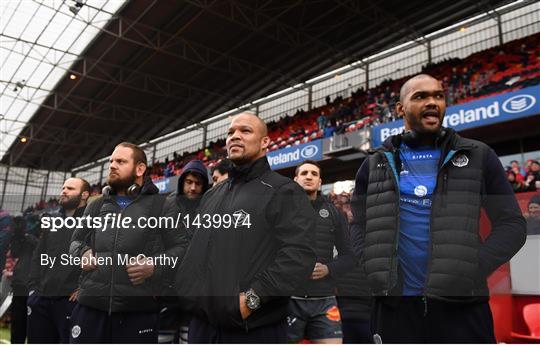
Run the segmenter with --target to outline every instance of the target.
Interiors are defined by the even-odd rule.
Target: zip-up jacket
[[[78,279],[81,272],[79,266],[60,264],[61,256],[69,254],[71,239],[74,229],[63,227],[51,232],[50,229],[43,229],[36,247],[33,253],[29,281],[29,290],[42,296],[53,297],[65,297],[69,296],[76,290],[78,283]],[[42,254],[55,259],[55,264],[51,267],[48,265],[41,265],[41,259]],[[86,205],[75,210],[73,217],[77,219],[83,215]],[[58,213],[50,215],[65,218],[65,212],[63,209]]]
[[[158,308],[157,296],[161,294],[163,288],[173,277],[175,268],[170,265],[154,264],[154,273],[141,284],[133,285],[129,279],[126,268],[118,258],[127,256],[134,257],[140,254],[150,257],[158,257],[162,255],[169,257],[182,257],[182,252],[188,244],[179,221],[179,229],[170,226],[166,229],[164,222],[160,228],[138,227],[138,218],[163,217],[177,218],[178,210],[173,200],[165,200],[165,196],[159,195],[157,188],[150,180],[146,180],[139,195],[123,210],[116,202],[113,195],[104,195],[90,203],[83,216],[100,217],[107,226],[104,232],[102,228],[92,229],[77,229],[73,234],[70,253],[75,256],[80,257],[90,248],[96,257],[111,258],[112,265],[99,265],[93,270],[82,272],[79,292],[77,298],[80,304],[111,313],[116,312],[156,312]],[[117,223],[112,224],[111,217],[107,218],[107,214],[121,215],[123,219],[129,217],[132,219],[127,228],[119,227]]]
[[[424,285],[424,296],[455,301],[485,300],[489,295],[485,279],[501,265],[509,260],[524,244],[526,237],[526,224],[498,157],[487,145],[478,141],[462,138],[453,129],[445,129],[445,134],[436,142],[441,150],[441,158],[431,205],[428,262],[426,279]],[[398,250],[400,198],[399,183],[401,134],[388,139],[381,148],[371,151],[357,173],[355,189],[352,200],[353,220],[353,233],[362,245],[362,261],[372,292],[376,295],[402,295],[402,280],[397,255]],[[479,233],[479,221],[481,208],[485,209],[492,225],[490,235],[483,241]]]
[[[309,277],[314,267],[316,257],[313,249],[315,214],[303,189],[291,180],[272,171],[265,156],[251,164],[234,170],[229,179],[213,187],[204,195],[199,208],[199,214],[220,215],[222,220],[232,215],[233,225],[212,223],[210,228],[201,227],[196,229],[188,250],[177,274],[177,290],[179,295],[196,298],[195,313],[217,327],[250,329],[284,320],[287,315],[288,300],[299,284]],[[246,320],[242,320],[239,308],[239,293],[247,291],[251,287],[261,299],[261,307],[253,312]]]
[[[33,234],[21,232],[15,232],[11,244],[11,256],[18,259],[17,263],[14,268],[11,283],[12,289],[15,296],[27,296],[29,291],[28,289],[29,281],[29,273],[31,269],[32,262],[32,254],[38,241],[36,237]]]
[[[328,266],[329,273],[326,277],[314,280],[309,279],[302,283],[300,287],[295,292],[294,296],[317,297],[334,296],[337,278],[352,270],[355,264],[355,258],[352,250],[348,225],[344,215],[339,212],[324,196],[318,195],[316,199],[311,202],[316,214],[315,238],[315,252],[317,257],[317,261]],[[338,257],[334,260],[334,245],[338,252]]]

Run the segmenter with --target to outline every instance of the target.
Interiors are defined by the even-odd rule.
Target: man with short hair
[[[221,182],[227,179],[228,178],[233,166],[231,161],[227,159],[222,159],[216,166],[212,168],[212,175],[213,183],[216,184]]]
[[[77,302],[71,317],[71,343],[157,343],[158,310],[159,304],[155,297],[161,293],[164,285],[171,279],[187,243],[182,228],[175,229],[165,217],[175,218],[178,212],[173,200],[166,200],[165,196],[158,194],[158,189],[146,175],[147,161],[144,151],[132,143],[124,142],[117,145],[111,155],[108,180],[102,196],[90,203],[84,214],[100,221],[100,226],[86,226],[73,232],[70,254],[81,260],[82,273]]]
[[[32,258],[29,283],[29,296],[27,301],[28,311],[28,343],[69,343],[70,321],[70,316],[75,305],[75,298],[81,267],[61,264],[61,257],[69,252],[72,234],[75,229],[64,226],[57,229],[47,228],[42,221],[42,232]],[[66,180],[63,185],[59,201],[61,206],[60,214],[53,217],[52,222],[56,216],[65,219],[69,217],[79,219],[83,215],[90,192],[90,184],[82,178],[73,177]],[[44,257],[49,262],[54,259],[54,264],[43,264]]]
[[[429,75],[422,74],[409,79],[402,87],[396,110],[405,120],[405,132],[391,137],[379,148],[370,152],[357,173],[352,203],[354,218],[353,233],[361,237],[358,243],[362,243],[362,260],[371,290],[376,297],[373,318],[376,341],[386,343],[422,343],[426,342],[475,343],[495,342],[492,317],[488,302],[489,292],[486,281],[487,277],[516,253],[525,242],[526,232],[525,222],[497,155],[485,143],[460,137],[453,129],[442,127],[446,107],[445,94],[440,82]],[[479,233],[480,208],[484,208],[492,223],[490,235],[483,241]]]
[[[201,225],[193,224],[195,232],[177,275],[177,288],[179,295],[196,299],[194,315],[189,328],[189,343],[240,343],[263,342],[277,343],[286,342],[286,321],[288,300],[292,293],[302,281],[308,278],[315,264],[315,255],[312,248],[312,231],[315,214],[301,188],[291,180],[272,171],[265,155],[270,141],[265,123],[255,115],[244,113],[233,118],[227,134],[226,145],[229,158],[234,164],[234,168],[227,180],[208,190],[199,207]],[[211,215],[208,221],[203,215]]]
[[[320,166],[316,161],[306,160],[296,167],[294,180],[304,189],[316,214],[316,225],[312,230],[315,236],[315,251],[317,260],[310,278],[304,281],[296,290],[289,303],[288,328],[288,341],[293,342],[298,342],[305,339],[317,344],[342,343],[341,319],[335,295],[336,278],[348,272],[354,267],[355,261],[351,246],[348,225],[345,216],[338,211],[332,203],[318,193],[322,183]],[[334,260],[334,246],[337,250],[338,255]]]

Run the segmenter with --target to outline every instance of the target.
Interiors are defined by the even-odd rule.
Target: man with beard
[[[289,305],[288,326],[288,338],[290,342],[298,342],[306,338],[315,344],[342,343],[342,334],[341,319],[335,295],[336,279],[348,272],[354,267],[355,261],[350,241],[348,224],[343,214],[338,211],[334,205],[318,192],[322,184],[320,165],[316,161],[306,160],[297,166],[294,179],[305,191],[316,214],[316,225],[312,230],[315,234],[315,252],[317,256],[317,260],[310,278],[302,283],[291,298]],[[337,250],[338,256],[334,260],[334,246]]]
[[[209,186],[208,171],[203,162],[199,160],[193,160],[186,164],[178,180],[178,185],[176,194],[171,195],[174,199],[179,209],[182,216],[188,214],[193,217],[204,193],[208,190]],[[192,229],[188,229],[188,235],[192,236]]]
[[[79,275],[81,271],[79,267],[58,264],[62,255],[68,253],[74,228],[63,227],[53,230],[42,227],[42,232],[32,258],[29,285],[29,295],[27,303],[28,309],[28,343],[69,343],[69,318],[75,305],[75,298]],[[65,219],[69,217],[78,218],[82,216],[85,209],[90,192],[90,184],[82,178],[69,178],[64,182],[60,198],[61,214],[57,216]],[[45,256],[49,259],[53,258],[58,263],[53,265],[42,265],[41,259]]]
[[[354,217],[353,232],[361,236],[362,258],[369,285],[376,298],[373,317],[375,340],[387,343],[440,343],[494,343],[495,339],[486,278],[514,255],[523,246],[526,236],[526,224],[497,155],[485,143],[460,137],[453,129],[442,127],[446,106],[445,93],[439,81],[428,75],[422,74],[409,79],[402,87],[396,110],[405,120],[405,132],[391,137],[379,148],[370,152],[357,173],[352,205]],[[491,221],[491,233],[484,241],[479,233],[479,219],[483,207]]]
[[[159,295],[176,268],[166,263],[182,257],[182,250],[186,244],[183,232],[171,227],[169,223],[163,224],[158,217],[175,217],[178,211],[173,201],[158,193],[158,189],[146,175],[147,161],[144,151],[132,143],[124,142],[117,145],[110,158],[108,184],[102,196],[91,203],[85,211],[85,216],[98,217],[106,222],[102,228],[88,228],[78,229],[74,232],[70,251],[71,255],[82,259],[81,267],[83,271],[76,305],[71,316],[71,343],[157,343],[158,302],[154,296]],[[169,258],[161,262],[150,260],[137,260],[128,264],[119,259],[123,257],[151,258],[160,257]],[[160,224],[158,228],[148,226],[150,217]],[[121,223],[111,220],[119,216],[125,221]]]
[[[210,227],[196,227],[195,232],[177,275],[176,284],[179,295],[196,299],[194,315],[189,327],[189,343],[196,343],[273,343],[286,342],[286,318],[289,298],[298,285],[309,277],[315,265],[315,256],[312,246],[315,213],[299,184],[272,171],[265,155],[270,141],[265,123],[255,115],[245,113],[234,117],[228,131],[226,143],[229,158],[235,165],[228,179],[208,190],[202,200],[198,211],[200,215],[208,214],[215,218]]]

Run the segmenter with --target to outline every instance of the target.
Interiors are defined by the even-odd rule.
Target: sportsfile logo
[[[531,108],[535,105],[536,101],[535,97],[525,94],[523,95],[517,95],[510,98],[503,103],[502,107],[505,112],[512,113],[519,113],[527,110]]]

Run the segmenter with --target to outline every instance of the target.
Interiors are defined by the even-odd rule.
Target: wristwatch
[[[246,298],[246,306],[252,311],[254,311],[260,308],[260,297],[256,294],[254,290],[250,288],[251,289],[247,290],[245,294]]]

